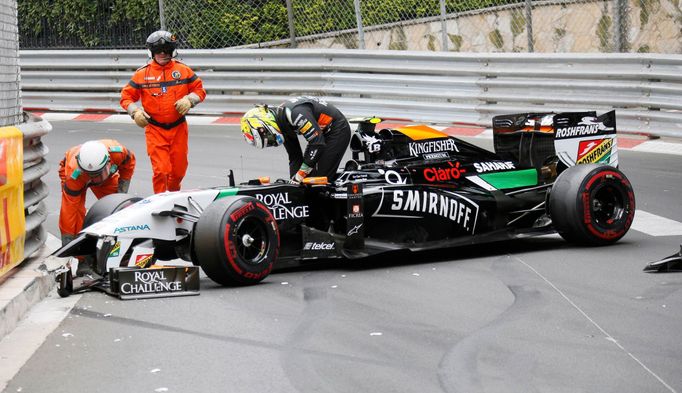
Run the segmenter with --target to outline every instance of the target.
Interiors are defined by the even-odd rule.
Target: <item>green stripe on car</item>
[[[536,169],[528,169],[524,170],[510,171],[482,174],[478,176],[497,189],[506,189],[524,187],[537,185],[538,180],[537,171]]]
[[[220,190],[219,194],[216,196],[215,200],[223,198],[228,196],[232,196],[236,195],[239,190],[238,188],[230,188],[226,189]]]

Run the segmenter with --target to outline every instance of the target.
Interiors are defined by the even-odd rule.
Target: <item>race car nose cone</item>
[[[682,271],[682,245],[681,243],[679,252],[668,257],[664,258],[659,261],[651,262],[643,269],[646,272],[677,272]]]

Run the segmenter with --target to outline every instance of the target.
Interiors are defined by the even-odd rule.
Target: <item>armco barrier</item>
[[[31,115],[24,114],[25,122],[17,126],[23,134],[24,151],[23,168],[24,198],[24,212],[26,220],[25,227],[26,234],[24,248],[24,260],[40,248],[46,241],[47,233],[43,225],[47,217],[47,208],[43,201],[48,195],[48,188],[41,178],[49,171],[49,166],[45,158],[49,148],[42,143],[41,138],[51,130],[52,126],[46,121]]]
[[[181,50],[182,60],[193,67],[202,78],[208,93],[207,100],[192,111],[196,114],[242,113],[257,103],[276,104],[294,95],[306,94],[319,96],[336,105],[348,116],[375,116],[441,123],[468,123],[490,126],[492,116],[504,113],[590,110],[605,111],[616,108],[619,130],[682,138],[682,56],[647,54],[551,54],[503,53],[481,54],[346,50],[290,49],[272,50]],[[26,109],[61,111],[93,110],[120,112],[119,93],[134,71],[147,60],[146,50],[112,51],[21,51],[22,97]]]

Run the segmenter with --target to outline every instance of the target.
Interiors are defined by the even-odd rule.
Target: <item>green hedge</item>
[[[147,35],[159,27],[158,0],[18,0],[18,13],[20,40],[20,47],[25,48],[126,48],[143,47]]]
[[[142,48],[147,35],[159,27],[158,0],[18,0],[20,39],[20,45],[25,48]],[[289,35],[285,0],[164,0],[165,17],[166,23],[180,37],[184,47],[201,48],[216,48],[251,44],[286,39]],[[353,0],[292,0],[294,10],[296,35],[300,36],[356,28]],[[439,0],[360,0],[364,26],[369,26],[440,15]],[[524,0],[446,0],[446,9],[449,13],[518,2]]]

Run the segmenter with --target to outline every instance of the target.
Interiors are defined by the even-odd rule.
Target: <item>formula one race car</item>
[[[156,262],[180,258],[199,266],[214,281],[227,286],[255,284],[264,279],[274,268],[319,258],[361,258],[394,250],[423,250],[489,242],[557,232],[566,240],[585,245],[607,245],[626,235],[635,215],[635,199],[630,182],[619,169],[614,111],[599,116],[594,112],[568,113],[532,113],[498,116],[493,119],[494,153],[423,125],[376,130],[379,119],[361,119],[350,143],[353,158],[332,178],[308,178],[300,185],[256,179],[237,185],[231,175],[228,186],[158,194],[142,199],[119,193],[100,199],[87,213],[85,226],[76,239],[55,252],[58,257],[77,257],[81,262],[91,260],[99,277],[108,277],[109,290],[120,295],[167,295],[172,292],[192,291],[187,276],[198,275],[194,272],[173,270],[174,280],[141,271],[152,272]],[[74,289],[72,266],[59,274],[60,294],[67,295]]]

